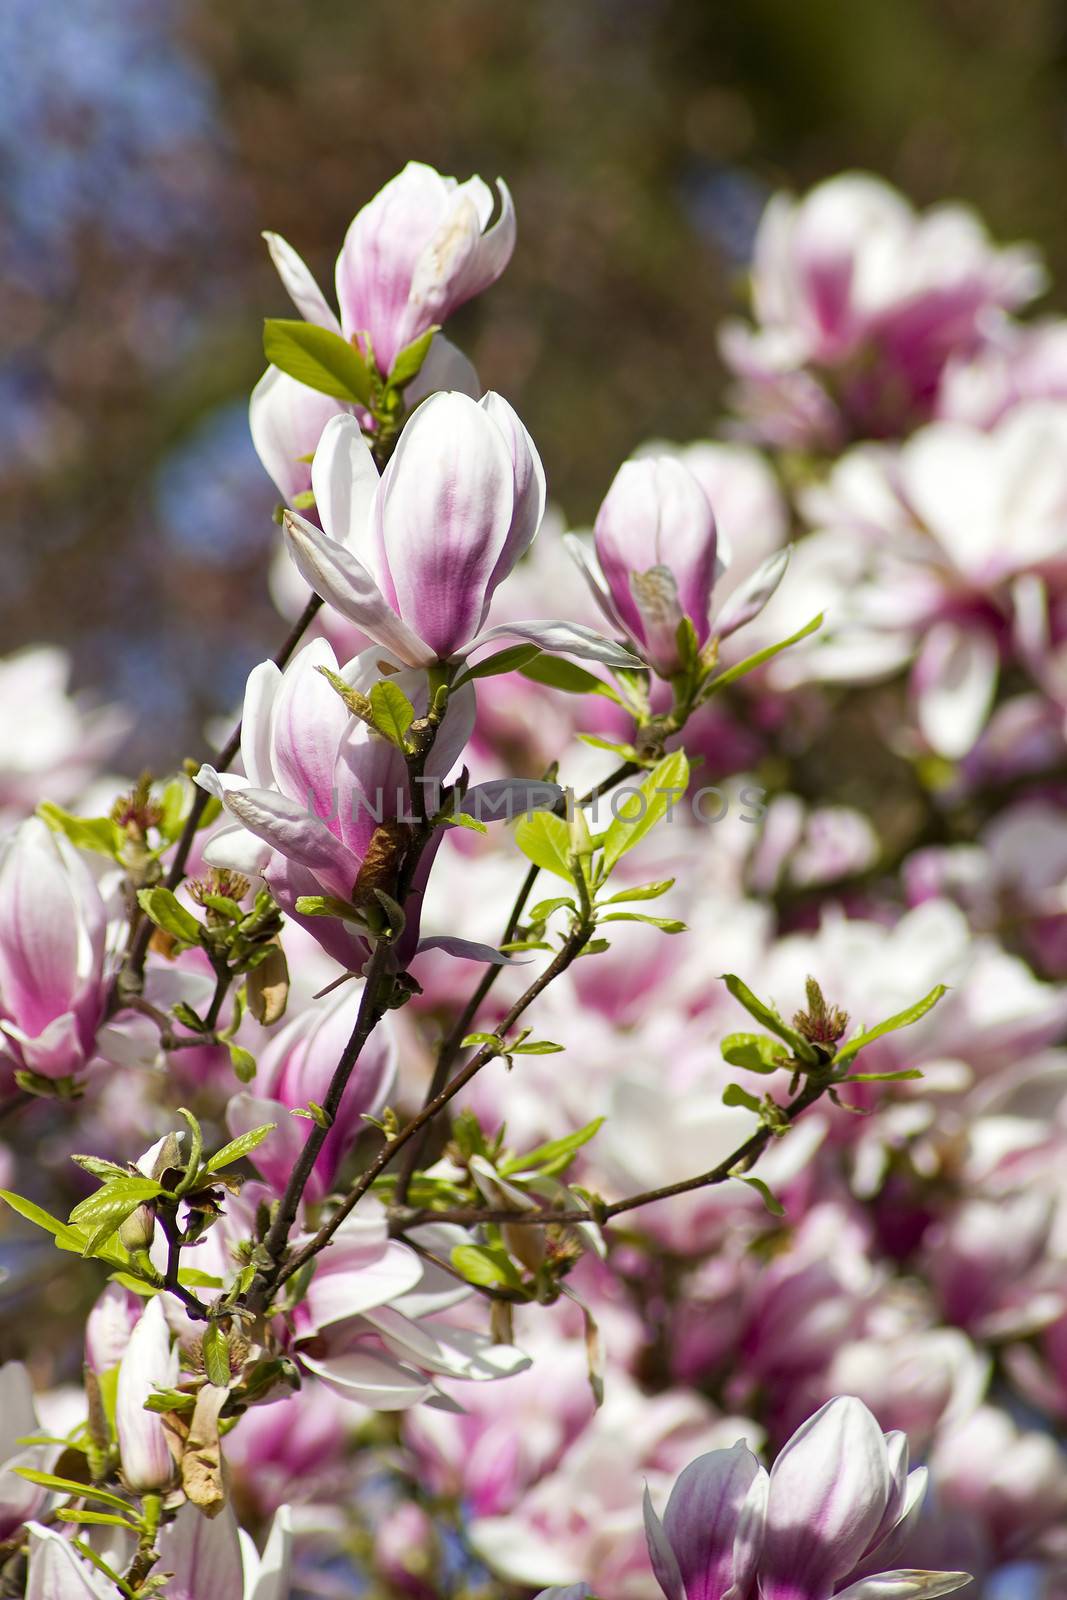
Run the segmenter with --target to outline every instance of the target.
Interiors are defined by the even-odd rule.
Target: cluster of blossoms
[[[850,175],[769,206],[755,247],[750,320],[723,330],[737,408],[721,442],[646,443],[617,472],[590,530],[564,531],[531,433],[440,331],[451,312],[502,274],[517,239],[510,193],[411,164],[356,216],[337,259],[336,312],[289,243],[266,239],[298,317],[267,322],[268,370],[251,397],[251,436],[281,499],[271,585],[292,628],[284,650],[249,673],[239,729],[212,762],[130,784],[93,777],[121,734],[121,718],[68,699],[61,657],[39,650],[0,664],[0,694],[16,708],[0,756],[0,1051],[4,1217],[24,1360],[0,1368],[0,1593],[40,1600],[281,1600],[369,1593],[387,1600],[833,1600],[917,1600],[954,1591],[1055,1600],[1067,1581],[1067,820],[1067,331],[1014,317],[1043,287],[1034,253],[997,247],[959,206],[919,215],[879,181]]]

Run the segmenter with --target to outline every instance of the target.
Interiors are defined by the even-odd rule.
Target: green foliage
[[[306,386],[346,402],[369,406],[372,393],[370,372],[362,356],[340,333],[301,320],[267,319],[264,326],[263,348],[268,362]]]
[[[540,811],[519,819],[514,830],[515,841],[521,851],[533,864],[571,884],[576,881],[570,862],[571,841],[568,826],[564,819],[546,811]]]
[[[616,812],[604,838],[603,855],[605,871],[610,873],[616,862],[650,832],[685,792],[689,776],[689,763],[684,751],[678,750],[663,758],[644,778],[637,793],[628,795]]]

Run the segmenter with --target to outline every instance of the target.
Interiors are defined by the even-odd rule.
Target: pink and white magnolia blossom
[[[293,1111],[325,1100],[331,1078],[351,1034],[363,995],[362,985],[346,985],[326,1002],[297,1014],[272,1036],[258,1058],[255,1089],[232,1096],[227,1107],[227,1126],[235,1137],[272,1121],[277,1126],[253,1154],[253,1162],[270,1188],[281,1194],[314,1125],[306,1118],[292,1116]],[[394,1035],[387,1018],[374,1032],[362,1050],[305,1189],[307,1201],[316,1202],[328,1193],[344,1158],[366,1125],[365,1118],[378,1115],[391,1093],[396,1074],[396,1047]]]
[[[493,593],[535,538],[545,508],[544,470],[528,433],[509,404],[492,392],[476,403],[460,393],[440,392],[425,402],[408,422],[380,479],[368,444],[355,419],[340,415],[326,424],[311,468],[320,529],[292,510],[283,519],[288,549],[301,575],[322,598],[405,665],[419,667],[462,656],[496,638],[511,637],[615,665],[635,665],[631,653],[576,624],[556,621],[512,622],[482,631]]]
[[[718,558],[715,513],[698,479],[676,456],[641,456],[621,466],[598,512],[594,528],[595,566],[580,540],[572,536],[567,542],[607,620],[633,642],[635,650],[664,678],[681,670],[678,630],[686,618],[692,623],[701,648],[713,633],[724,638],[755,617],[771,597],[786,567],[786,551],[772,554],[730,600],[712,625],[710,612],[716,579],[724,567]]]
[[[107,916],[95,879],[77,851],[38,818],[25,820],[0,846],[0,1061],[55,1080],[79,1073],[96,1052],[96,1035],[104,1016],[107,984],[105,971]]]
[[[828,1600],[835,1594],[863,1600],[892,1596],[907,1599],[946,1594],[970,1581],[968,1573],[878,1569],[899,1550],[922,1504],[927,1471],[908,1472],[908,1446],[902,1433],[884,1435],[868,1409],[854,1397],[838,1397],[810,1417],[780,1451],[768,1476],[744,1442],[704,1455],[687,1467],[673,1488],[662,1523],[646,1490],[645,1512],[650,1558],[666,1600],[741,1600],[755,1586],[762,1600]]]
[[[0,1540],[5,1540],[15,1534],[23,1523],[39,1514],[47,1504],[49,1495],[47,1490],[18,1475],[18,1468],[27,1468],[41,1472],[49,1470],[58,1452],[54,1446],[27,1445],[21,1441],[41,1433],[28,1371],[21,1362],[8,1362],[0,1367]]]
[[[211,838],[203,854],[207,863],[263,876],[281,907],[303,923],[326,950],[347,967],[362,967],[366,946],[361,937],[336,918],[300,918],[294,907],[299,896],[324,894],[349,900],[376,826],[408,813],[412,800],[403,754],[352,715],[318,668],[338,671],[349,685],[366,691],[381,678],[378,651],[363,654],[341,668],[327,642],[318,639],[303,647],[283,672],[267,662],[252,670],[246,690],[242,729],[243,778],[203,766],[196,781],[219,797],[234,822]],[[474,691],[468,686],[450,697],[449,706],[426,767],[427,779],[446,777],[468,740],[474,717]],[[391,677],[422,714],[428,697],[425,674],[400,671]],[[422,878],[415,882],[407,937],[417,939],[417,907],[432,851],[424,852]]]
[[[11,825],[33,812],[43,794],[63,805],[75,800],[91,780],[99,763],[111,754],[129,727],[129,717],[117,706],[94,707],[68,691],[71,661],[65,652],[49,645],[34,646],[0,659],[0,705],[5,709],[0,725],[0,827]]]
[[[894,435],[931,413],[942,371],[951,355],[970,352],[980,341],[983,322],[993,311],[1018,308],[1042,290],[1046,278],[1036,252],[1027,246],[994,247],[976,215],[963,205],[940,205],[918,216],[905,198],[885,182],[862,173],[845,173],[819,184],[801,200],[779,193],[767,205],[756,238],[752,271],[754,327],[735,320],[724,325],[721,350],[741,384],[741,403],[758,434],[778,445],[838,446],[856,436]]]
[[[114,1585],[78,1554],[69,1540],[56,1530],[29,1519],[24,1526],[28,1535],[29,1559],[25,1600],[112,1600],[116,1592]]]
[[[174,1520],[165,1526],[159,1537],[160,1571],[171,1574],[161,1592],[165,1600],[217,1600],[290,1600],[293,1528],[289,1506],[280,1506],[275,1514],[261,1555],[248,1533],[239,1528],[229,1503],[217,1517],[209,1519],[188,1502],[180,1508]]]
[[[913,659],[912,683],[919,727],[930,747],[955,760],[971,750],[991,713],[1002,664],[1020,666],[1063,703],[1066,677],[1048,646],[1057,627],[1055,607],[1067,587],[1067,403],[1037,401],[1011,409],[990,434],[962,423],[931,423],[899,448],[864,444],[843,457],[824,484],[801,497],[808,519],[851,548],[855,569],[832,612],[826,641],[809,646],[803,657],[815,675],[878,677]]]
[[[658,1496],[697,1449],[716,1447],[743,1430],[758,1438],[758,1429],[735,1418],[718,1419],[696,1393],[675,1389],[647,1397],[620,1371],[608,1372],[604,1403],[554,1468],[533,1485],[509,1514],[475,1518],[468,1532],[474,1551],[508,1581],[532,1585],[548,1582],[567,1587],[585,1574],[594,1594],[618,1600],[653,1600],[657,1590],[648,1564],[641,1517],[641,1496],[646,1483]]]
[[[336,264],[336,290],[341,319],[334,313],[301,257],[277,234],[264,235],[285,289],[305,319],[367,345],[383,374],[388,374],[399,351],[491,285],[504,272],[515,245],[516,225],[512,197],[503,179],[496,180],[502,212],[491,226],[495,195],[477,175],[461,183],[413,160],[358,212],[349,227]]]
[[[390,1239],[384,1209],[365,1198],[357,1213],[346,1219],[334,1236],[330,1249],[319,1256],[306,1296],[293,1313],[293,1353],[300,1365],[340,1398],[380,1410],[402,1410],[424,1401],[446,1403],[436,1381],[441,1377],[478,1381],[493,1380],[525,1368],[530,1359],[519,1350],[447,1319],[443,1313],[469,1297],[471,1291],[441,1269],[426,1263],[406,1244]],[[453,1247],[470,1241],[464,1230],[436,1223],[414,1233],[414,1241],[447,1260]]]

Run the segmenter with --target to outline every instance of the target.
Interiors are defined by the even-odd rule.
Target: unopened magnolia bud
[[[130,1252],[149,1249],[154,1239],[155,1227],[155,1208],[149,1204],[141,1204],[118,1228],[118,1237],[123,1246]]]

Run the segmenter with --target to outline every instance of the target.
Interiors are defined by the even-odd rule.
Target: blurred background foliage
[[[952,196],[975,202],[999,239],[1037,238],[1060,284],[1067,280],[1067,210],[1063,205],[1067,99],[1067,13],[1057,0],[743,0],[395,0],[311,0],[5,0],[0,9],[0,341],[0,487],[4,533],[0,580],[0,653],[42,637],[71,645],[79,682],[133,705],[139,719],[125,762],[172,766],[180,754],[201,754],[204,718],[237,702],[247,668],[276,645],[279,627],[266,590],[274,495],[247,440],[246,396],[261,370],[260,319],[289,312],[258,233],[268,227],[284,233],[326,282],[350,215],[412,156],[460,176],[505,174],[517,199],[520,241],[506,277],[449,328],[490,385],[511,397],[539,442],[554,495],[573,521],[589,519],[621,458],[650,435],[683,440],[722,431],[726,400],[714,324],[742,298],[744,262],[765,196],[855,166],[883,173],[921,204]]]

